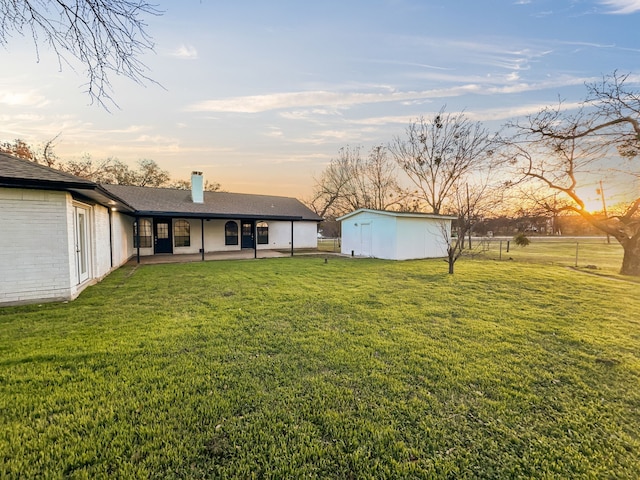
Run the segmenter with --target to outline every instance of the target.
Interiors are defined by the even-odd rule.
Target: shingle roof
[[[90,188],[97,184],[88,180],[41,165],[9,155],[4,153],[0,153],[0,183],[14,185],[38,185],[42,186],[53,185],[63,185],[78,187],[84,186]]]
[[[131,206],[141,215],[184,216],[196,217],[225,218],[286,219],[320,221],[321,218],[297,199],[290,197],[219,192],[204,192],[204,202],[200,204],[192,202],[190,190],[185,190],[118,185],[100,185],[106,190]]]
[[[91,181],[0,152],[0,186],[43,188],[79,191],[101,203],[116,206],[130,212],[129,206],[141,215],[175,216],[217,218],[226,218],[283,219],[321,221],[320,217],[295,198],[287,197],[219,192],[204,192],[204,204],[192,203],[190,190],[185,190],[117,185],[99,185]]]

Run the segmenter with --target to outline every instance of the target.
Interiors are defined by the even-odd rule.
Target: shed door
[[[371,223],[362,223],[360,227],[360,238],[361,242],[360,255],[369,257],[372,256],[371,245],[372,247],[371,228]]]

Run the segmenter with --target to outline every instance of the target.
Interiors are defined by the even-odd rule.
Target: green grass
[[[69,304],[46,304],[0,310],[0,478],[636,478],[640,468],[640,299],[637,285],[562,268],[527,263],[459,260],[454,277],[447,275],[443,260],[400,262],[296,257],[253,261],[227,261],[122,268]]]
[[[502,252],[500,252],[500,240],[496,239],[482,242],[476,240],[474,254],[481,252],[481,257],[531,263],[572,267],[587,271],[591,273],[616,277],[631,281],[640,281],[634,278],[620,276],[619,272],[622,264],[623,250],[619,243],[613,238],[609,245],[604,238],[596,238],[590,237],[571,239],[559,237],[535,237],[528,237],[531,243],[525,247],[518,246],[511,239],[509,252],[507,252],[507,241],[502,239]]]

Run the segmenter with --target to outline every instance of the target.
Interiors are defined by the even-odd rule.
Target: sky
[[[640,85],[640,0],[378,0],[266,1],[156,0],[163,15],[144,17],[156,48],[141,58],[152,81],[142,85],[123,77],[111,77],[116,108],[105,109],[91,102],[84,90],[86,82],[82,66],[73,62],[60,65],[54,53],[41,46],[38,58],[31,37],[14,36],[0,52],[0,142],[21,139],[36,146],[57,136],[55,151],[64,160],[77,160],[87,153],[95,160],[113,157],[133,165],[139,159],[152,159],[176,178],[188,179],[192,170],[202,171],[208,180],[219,182],[226,191],[311,198],[314,181],[342,146],[361,147],[366,151],[403,135],[410,122],[433,114],[445,106],[448,112],[464,111],[471,120],[484,122],[491,131],[507,122],[563,100],[571,105],[586,96],[585,82],[596,81],[615,70],[629,75],[633,85]]]

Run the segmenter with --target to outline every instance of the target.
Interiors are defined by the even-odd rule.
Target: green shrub
[[[522,232],[518,234],[514,237],[515,244],[519,246],[524,247],[529,246],[530,242],[529,238]]]

